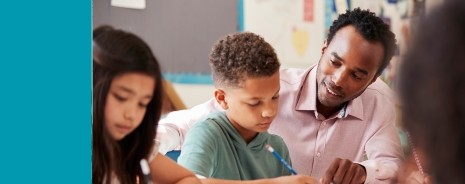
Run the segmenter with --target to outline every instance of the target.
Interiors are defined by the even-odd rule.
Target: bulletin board
[[[325,37],[324,24],[324,1],[314,0],[244,0],[240,2],[243,8],[241,12],[243,18],[240,26],[243,31],[248,31],[256,33],[262,36],[275,48],[283,68],[296,67],[301,68],[305,68],[317,62],[321,54],[321,46],[323,45]]]
[[[262,36],[275,48],[283,68],[308,68],[309,66],[318,62],[321,56],[321,49],[327,36],[328,31],[333,22],[341,13],[345,13],[347,9],[352,9],[358,7],[362,9],[368,9],[373,12],[387,23],[396,36],[397,41],[400,46],[405,45],[401,32],[403,28],[408,22],[408,13],[412,7],[412,0],[326,0],[322,1],[318,0],[240,0],[239,23],[241,31],[250,31],[258,34]],[[389,84],[395,79],[395,68],[398,58],[396,55],[391,61],[391,65],[386,68],[381,78]]]
[[[135,33],[147,42],[160,63],[163,73],[171,82],[206,83],[211,83],[210,68],[208,62],[208,57],[212,46],[216,40],[227,34],[238,31],[238,2],[234,0],[145,0],[143,9],[118,7],[111,5],[111,0],[93,0],[93,27],[105,24]]]

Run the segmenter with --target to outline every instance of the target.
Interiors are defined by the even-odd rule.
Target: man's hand
[[[365,168],[361,165],[353,162],[347,159],[336,158],[329,167],[326,171],[324,176],[321,178],[320,182],[323,184],[328,184],[332,183],[337,184],[357,184],[364,183],[366,179],[366,172]]]

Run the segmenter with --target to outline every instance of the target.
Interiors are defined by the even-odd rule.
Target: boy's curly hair
[[[280,64],[276,54],[272,46],[261,37],[256,34],[248,32],[242,33],[235,33],[227,35],[215,43],[209,57],[211,69],[215,85],[218,87],[240,87],[241,82],[248,78],[267,77],[272,75],[279,70]]]
[[[333,23],[329,30],[327,41],[328,46],[338,30],[346,26],[350,25],[355,27],[358,32],[363,36],[363,38],[371,42],[378,42],[382,43],[384,50],[384,54],[382,63],[377,72],[378,76],[383,71],[388,64],[395,52],[396,48],[396,43],[395,34],[391,32],[389,27],[381,18],[377,17],[374,13],[367,10],[361,10],[360,8],[356,8],[352,10],[347,10],[346,13],[340,15]]]

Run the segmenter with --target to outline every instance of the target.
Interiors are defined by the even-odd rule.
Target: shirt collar
[[[302,75],[300,86],[299,95],[298,93],[295,109],[298,110],[305,110],[316,111],[317,99],[317,93],[316,95],[317,87],[316,75],[317,73],[317,65],[313,65],[306,71],[305,75]],[[359,96],[343,106],[337,115],[338,118],[345,118],[348,116],[352,116],[361,120],[363,120],[363,112],[364,114],[363,107],[362,98]]]
[[[298,110],[311,110],[315,111],[316,109],[316,102],[317,98],[316,89],[316,65],[314,65],[308,69],[305,73],[300,80],[301,81],[299,89],[299,93],[297,97],[296,105],[295,109]]]

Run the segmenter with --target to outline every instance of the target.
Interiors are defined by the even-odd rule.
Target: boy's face
[[[384,52],[382,44],[378,42],[369,42],[360,35],[353,26],[346,26],[337,31],[329,46],[325,41],[322,51],[323,53],[318,65],[317,74],[317,91],[318,103],[328,108],[337,108],[346,102],[358,97],[370,84],[376,80],[376,73],[381,64]]]
[[[106,98],[106,102],[104,112],[104,121],[106,129],[114,140],[120,140],[129,134],[140,125],[145,115],[148,103],[151,101],[155,85],[155,81],[152,76],[136,73],[127,73],[116,77],[112,80],[110,88]]]
[[[278,107],[280,85],[279,74],[278,70],[276,73],[269,77],[250,78],[245,80],[241,85],[242,86],[237,88],[217,89],[215,92],[216,99],[225,110],[228,117],[231,122],[236,129],[247,142],[254,138],[257,133],[265,131],[270,127],[272,121],[277,113]]]

